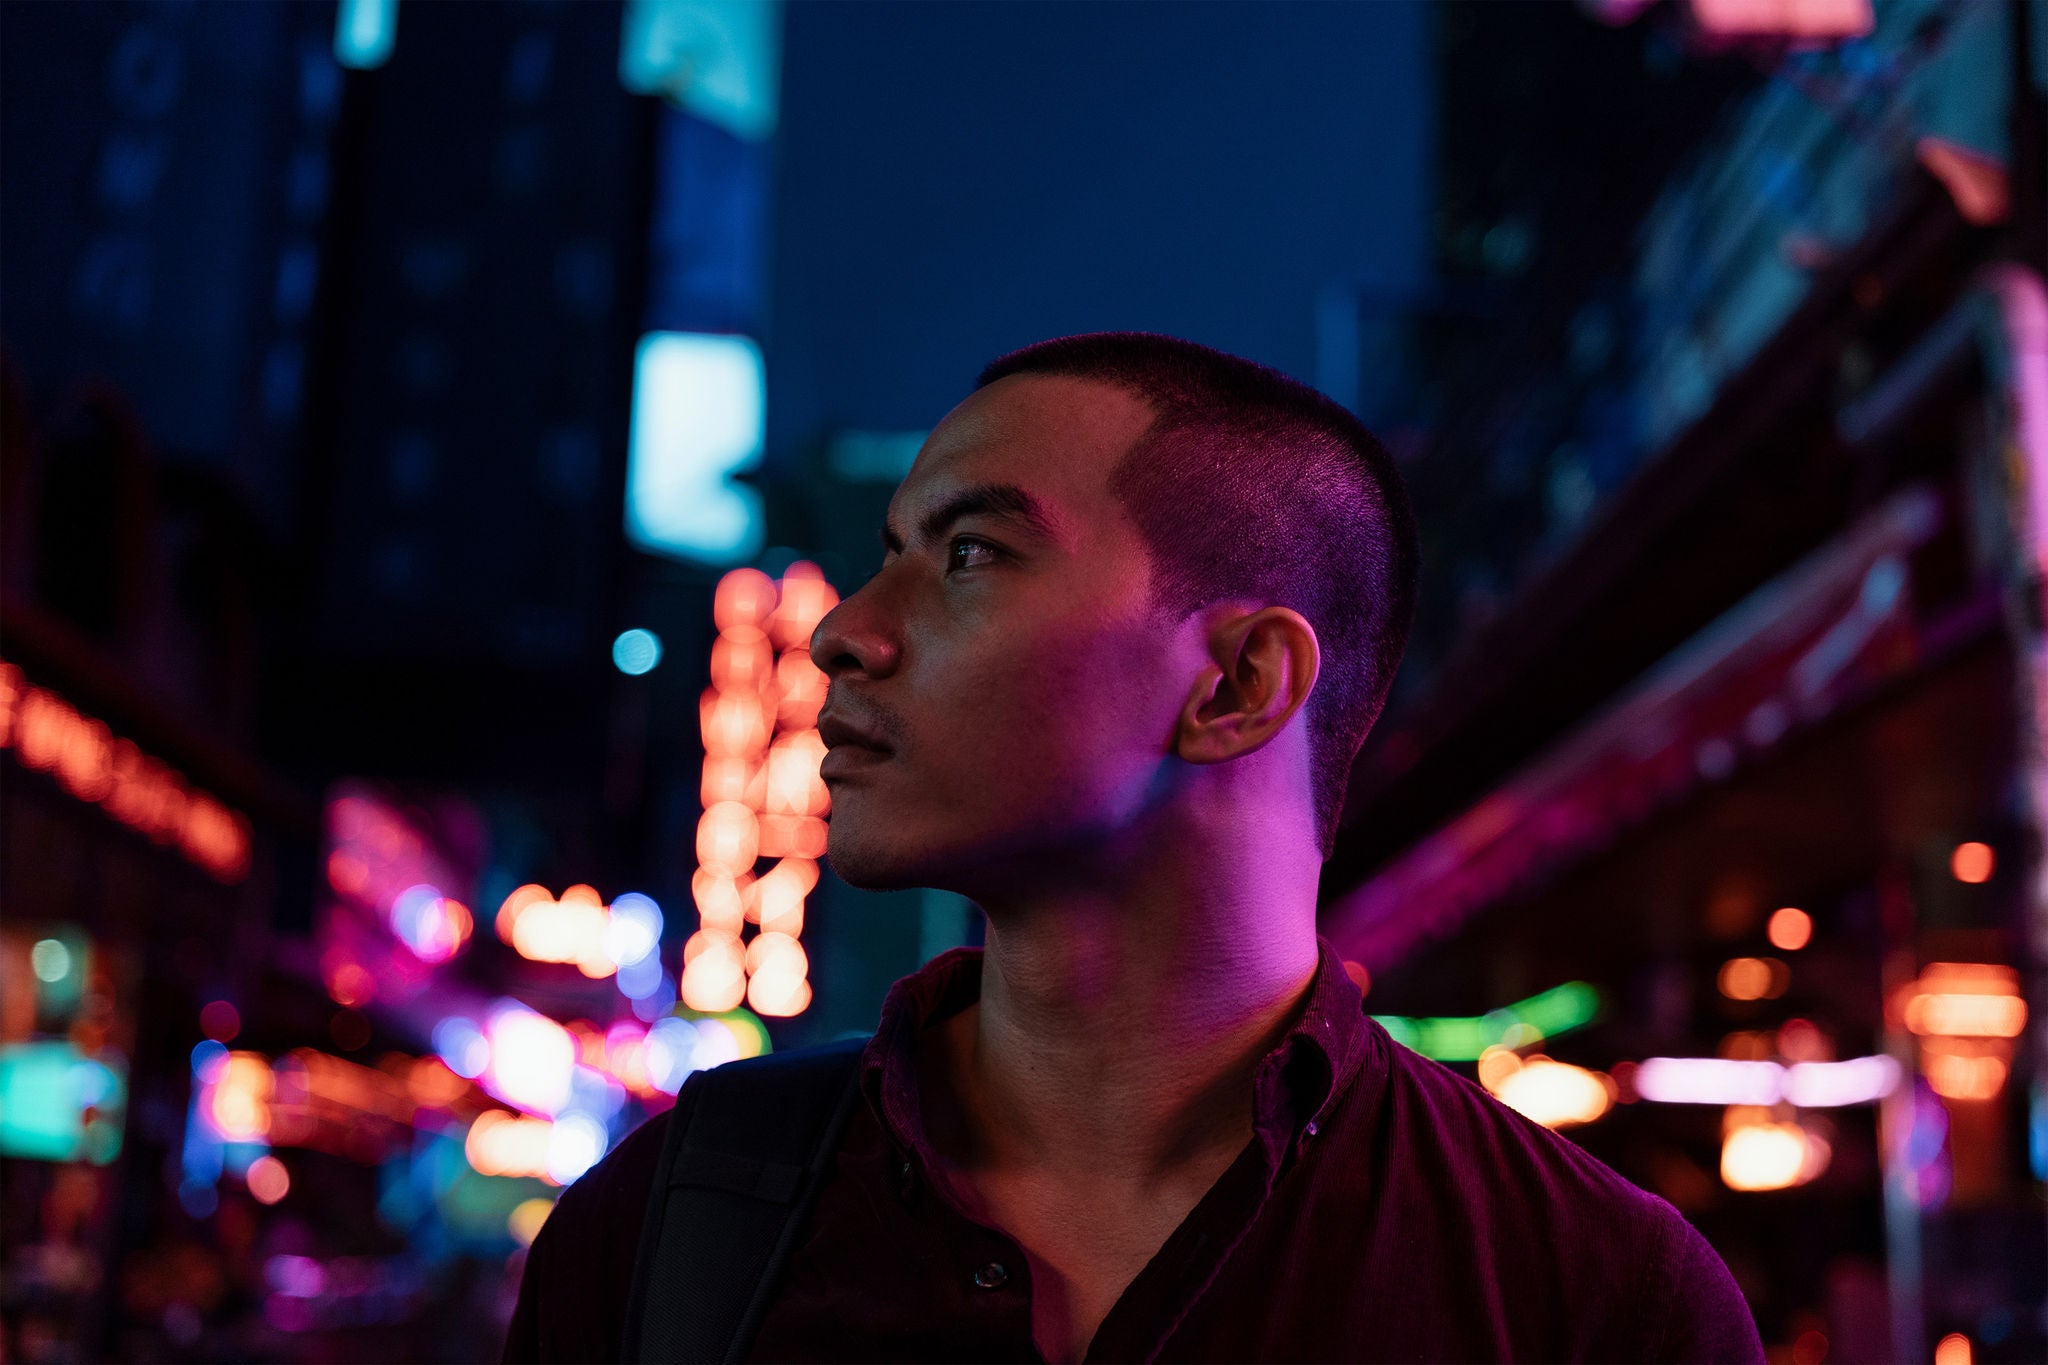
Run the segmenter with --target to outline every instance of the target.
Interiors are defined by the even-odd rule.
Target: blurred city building
[[[1445,298],[1391,327],[1425,384],[1397,414],[1419,432],[1408,456],[1425,536],[1426,606],[1398,697],[1353,771],[1345,845],[1326,870],[1324,922],[1399,1037],[1445,1058],[1688,1212],[1737,1273],[1775,1360],[2038,1359],[2044,1350],[2048,1096],[2038,1067],[2048,907],[2040,888],[2043,404],[2048,401],[2040,7],[2002,4],[1726,5],[1586,4],[1576,25],[1555,12],[1446,14]]]

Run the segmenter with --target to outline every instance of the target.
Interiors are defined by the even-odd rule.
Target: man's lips
[[[821,778],[829,780],[863,770],[887,761],[892,755],[884,751],[859,744],[845,743],[829,749],[821,761],[819,771]]]
[[[829,704],[819,714],[817,724],[820,735],[828,748],[837,748],[848,744],[886,752],[888,748],[881,733],[875,729],[860,723]]]

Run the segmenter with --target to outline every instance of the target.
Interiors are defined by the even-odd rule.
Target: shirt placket
[[[995,1354],[1004,1359],[1044,1361],[1033,1336],[1030,1269],[1022,1248],[1012,1237],[973,1218],[927,1176],[913,1156],[899,1152],[896,1174],[899,1194],[916,1219],[942,1225],[933,1243],[946,1249],[940,1270],[948,1285],[943,1301],[957,1303],[975,1329],[972,1335],[1003,1344]]]
[[[1097,1330],[1086,1357],[1087,1362],[1151,1361],[1157,1358],[1194,1305],[1211,1286],[1227,1259],[1257,1220],[1282,1169],[1265,1137],[1255,1137],[1126,1289]]]

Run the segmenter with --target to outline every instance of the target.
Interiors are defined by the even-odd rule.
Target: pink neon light
[[[1901,1081],[1901,1068],[1896,1059],[1887,1055],[1875,1055],[1846,1061],[1797,1063],[1788,1068],[1784,1081],[1784,1098],[1796,1106],[1806,1108],[1836,1107],[1874,1102],[1890,1094]]]
[[[1684,1103],[1770,1105],[1782,1098],[1783,1068],[1775,1062],[1734,1060],[1715,1058],[1669,1058],[1655,1057],[1644,1060],[1635,1072],[1634,1087],[1642,1098],[1656,1102]]]
[[[1874,21],[1871,0],[1692,0],[1692,14],[1701,32],[1714,37],[1737,38],[1784,38],[1809,41],[1862,37],[1871,32]]]
[[[1643,1100],[1666,1103],[1772,1105],[1784,1100],[1803,1108],[1836,1107],[1874,1102],[1895,1090],[1902,1073],[1896,1060],[1884,1054],[1836,1062],[1804,1062],[1788,1067],[1773,1061],[1749,1061],[1714,1058],[1646,1058],[1634,1074],[1634,1089]]]

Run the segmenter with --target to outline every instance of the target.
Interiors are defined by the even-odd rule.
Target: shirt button
[[[1305,1130],[1305,1136],[1311,1138],[1317,1135],[1318,1131],[1318,1125],[1313,1119],[1307,1123]]]
[[[986,1290],[1000,1289],[1008,1280],[1008,1271],[1001,1263],[990,1262],[979,1268],[974,1274],[974,1282],[977,1287]]]

